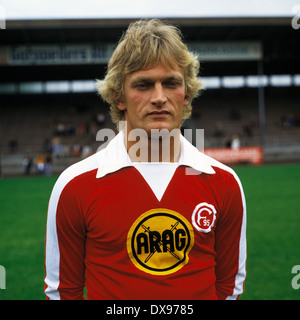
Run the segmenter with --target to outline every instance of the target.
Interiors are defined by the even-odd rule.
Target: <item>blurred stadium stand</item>
[[[1,175],[23,174],[26,157],[32,157],[35,163],[40,156],[47,158],[49,142],[52,146],[52,171],[59,172],[72,163],[98,149],[100,143],[96,141],[96,132],[102,128],[114,128],[108,116],[108,107],[95,92],[94,84],[96,79],[103,79],[108,58],[121,35],[131,21],[130,19],[122,19],[90,20],[39,20],[7,21],[5,30],[0,30],[0,153]],[[192,50],[198,51],[201,65],[200,75],[204,80],[207,89],[202,94],[194,103],[193,117],[185,122],[184,128],[204,128],[205,136],[205,148],[218,148],[229,147],[233,137],[238,137],[240,146],[262,146],[265,162],[292,161],[300,161],[300,63],[299,30],[294,30],[291,25],[291,18],[183,18],[179,19],[167,19],[181,28],[185,40]],[[34,164],[31,173],[36,172]]]

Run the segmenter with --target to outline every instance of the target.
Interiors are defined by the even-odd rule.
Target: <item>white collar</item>
[[[121,130],[109,143],[103,150],[99,151],[98,157],[99,161],[99,165],[97,173],[96,178],[101,178],[110,173],[115,172],[125,167],[134,166],[129,156],[125,147],[124,138],[124,134]],[[214,174],[215,172],[211,166],[206,155],[203,154],[189,142],[181,135],[180,137],[181,141],[181,154],[177,165],[184,165],[190,167],[199,172],[203,172],[209,174]]]

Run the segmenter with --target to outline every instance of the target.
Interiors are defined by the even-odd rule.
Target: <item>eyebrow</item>
[[[130,84],[131,86],[136,84],[139,83],[143,82],[150,83],[154,82],[158,79],[150,77],[149,77],[138,77],[136,78],[131,80]],[[166,77],[160,80],[163,82],[170,81],[177,81],[181,83],[183,83],[183,77],[180,75],[171,75]]]

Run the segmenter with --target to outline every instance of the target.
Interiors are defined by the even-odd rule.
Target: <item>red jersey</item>
[[[140,167],[131,162],[124,145],[124,136],[121,131],[104,149],[92,156],[70,167],[61,174],[53,189],[49,203],[46,240],[45,279],[45,292],[48,299],[83,299],[83,287],[87,287],[87,299],[145,299],[149,300],[184,299],[235,299],[242,293],[246,272],[246,211],[244,195],[240,181],[232,169],[201,153],[181,136],[181,155],[178,164],[153,164]]]

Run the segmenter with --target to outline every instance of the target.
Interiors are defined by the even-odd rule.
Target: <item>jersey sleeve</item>
[[[49,201],[47,223],[46,242],[45,265],[45,292],[47,299],[69,299],[74,300],[83,299],[83,290],[85,283],[84,259],[85,251],[85,230],[83,217],[79,198],[76,194],[76,186],[71,179],[69,182],[63,174],[58,180],[54,187]]]
[[[216,227],[216,238],[215,247],[217,255],[216,262],[216,291],[218,299],[238,299],[243,292],[244,288],[244,283],[246,275],[246,206],[243,188],[239,179],[235,173],[234,173],[227,176],[225,188],[226,190],[223,202],[222,213]]]

